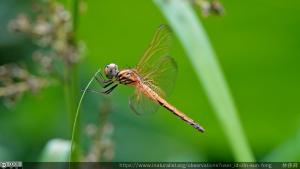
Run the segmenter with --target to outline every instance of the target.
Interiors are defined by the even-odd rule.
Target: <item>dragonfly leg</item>
[[[83,92],[86,91],[87,92],[91,92],[101,94],[101,91],[96,90],[88,88],[89,89],[84,90],[80,90]]]
[[[115,82],[111,81],[109,82],[103,86],[101,87],[106,88]]]
[[[106,87],[110,85],[111,83],[112,85],[112,80],[109,79],[105,80],[100,72],[101,77],[100,75],[100,79],[98,76],[94,76],[95,80],[103,87],[105,88]]]
[[[114,89],[119,85],[117,84],[115,84],[115,85],[106,90],[107,91],[105,91],[101,93],[107,94],[111,93],[113,90]]]
[[[105,80],[105,79],[101,72],[98,74],[100,74],[100,78],[103,80]]]

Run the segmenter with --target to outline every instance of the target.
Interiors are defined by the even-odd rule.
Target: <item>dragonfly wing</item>
[[[141,58],[140,59],[136,67],[137,67],[137,70],[141,73],[143,73],[148,70],[156,59],[162,56],[164,56],[168,55],[168,49],[170,45],[171,39],[171,31],[169,27],[165,25],[161,25],[156,31],[148,47]]]
[[[143,79],[144,83],[150,87],[153,90],[164,97],[170,95],[171,92],[175,83],[177,72],[177,66],[173,58],[168,55],[169,48],[171,41],[171,30],[165,25],[161,25],[157,30],[148,48],[138,63],[136,69],[139,74]]]
[[[129,101],[129,105],[130,107],[136,114],[141,115],[146,114],[150,114],[157,111],[159,107],[159,105],[148,98],[140,92],[138,91],[136,91],[134,95],[130,96]]]
[[[173,90],[175,83],[177,75],[177,65],[175,61],[172,57],[168,56],[166,56],[160,58],[154,66],[153,64],[152,70],[148,72],[149,73],[144,76],[146,77],[144,83],[148,84],[149,87],[160,95],[160,96],[165,97],[169,96]]]

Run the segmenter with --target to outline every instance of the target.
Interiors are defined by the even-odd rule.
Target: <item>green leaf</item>
[[[192,64],[198,76],[199,80],[201,80],[206,93],[225,132],[236,160],[239,161],[255,161],[249,146],[239,118],[237,110],[223,74],[218,62],[216,55],[210,43],[206,33],[201,24],[200,20],[196,16],[188,1],[180,0],[153,0],[157,5],[171,25],[171,26],[178,37],[187,53]],[[208,128],[206,132],[210,132]]]
[[[296,135],[286,141],[276,148],[261,161],[272,162],[284,162],[299,161],[300,157],[300,130]]]

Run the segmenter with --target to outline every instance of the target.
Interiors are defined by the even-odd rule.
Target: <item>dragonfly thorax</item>
[[[108,79],[113,79],[111,78],[116,77],[119,72],[118,67],[116,64],[112,63],[107,65],[106,64],[104,71],[105,74]]]
[[[139,79],[139,78],[135,71],[132,69],[123,69],[125,70],[121,70],[118,74],[117,80],[122,84],[129,85],[127,84],[132,84],[140,80]]]

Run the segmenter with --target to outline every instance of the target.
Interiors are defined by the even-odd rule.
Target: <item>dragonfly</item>
[[[160,105],[200,132],[204,132],[204,128],[192,119],[172,105],[164,99],[172,92],[177,73],[177,65],[174,59],[169,54],[169,50],[171,38],[171,29],[166,25],[161,25],[156,31],[148,47],[140,59],[138,63],[134,68],[130,68],[119,70],[117,64],[113,63],[106,65],[103,72],[105,76],[105,78],[102,73],[94,77],[102,87],[102,93],[109,94],[119,85],[134,87],[135,91],[133,95],[129,97],[129,106],[135,113],[140,114],[156,112]]]

